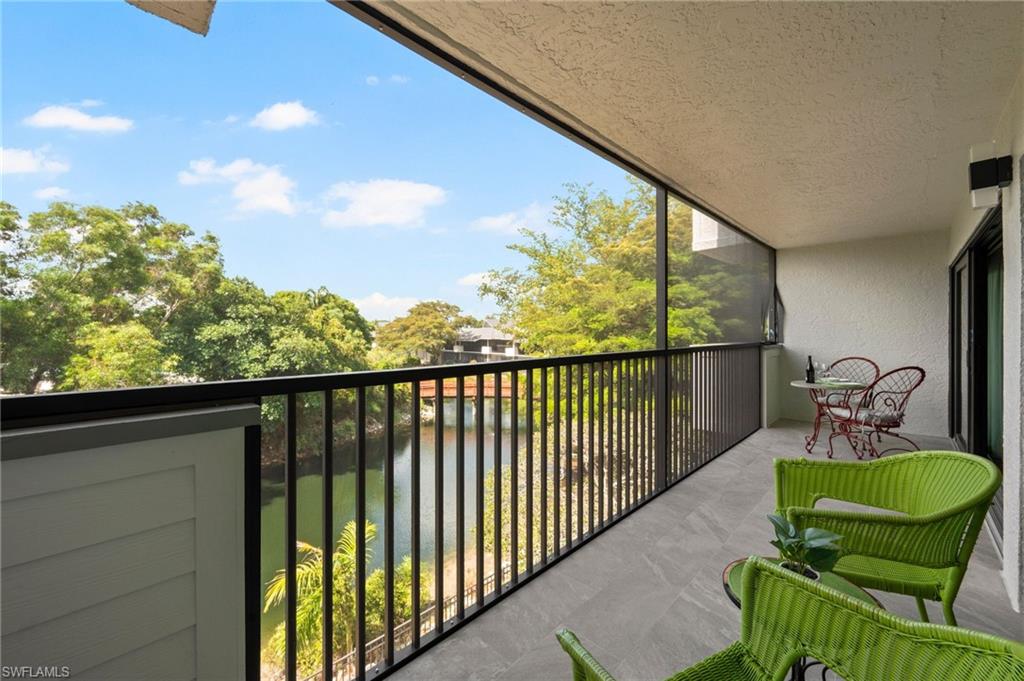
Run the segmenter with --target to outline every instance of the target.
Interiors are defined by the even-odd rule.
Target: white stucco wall
[[[781,399],[783,417],[811,421],[814,412],[805,392],[788,386],[789,380],[802,377],[808,354],[825,363],[849,355],[869,356],[884,371],[908,364],[923,367],[927,379],[910,400],[904,432],[944,436],[947,432],[948,377],[947,278],[947,236],[945,231],[881,239],[850,241],[841,243],[777,250],[777,283],[785,308],[784,349],[780,370],[783,385]]]
[[[1004,560],[1003,577],[1015,609],[1019,610],[1024,598],[1024,543],[1021,538],[1024,531],[1024,481],[1022,443],[1024,427],[1024,353],[1021,348],[1024,337],[1024,315],[1022,311],[1024,296],[1022,225],[1024,221],[1024,103],[1024,63],[1022,63],[1016,85],[993,134],[997,155],[1012,154],[1014,171],[1013,184],[1002,192],[1002,215],[1004,270],[1004,396],[1003,433],[1004,469],[1003,497],[1004,509],[1003,548]],[[961,207],[952,225],[947,260],[951,263],[978,225],[985,210],[971,210],[967,190],[966,168],[967,150],[964,150],[965,189]]]

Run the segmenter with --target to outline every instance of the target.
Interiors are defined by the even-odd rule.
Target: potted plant
[[[806,528],[799,531],[787,518],[772,514],[767,516],[774,526],[776,539],[770,543],[778,549],[782,559],[781,566],[817,581],[820,572],[831,571],[841,555],[841,549],[837,543],[842,537],[829,531],[818,528]]]

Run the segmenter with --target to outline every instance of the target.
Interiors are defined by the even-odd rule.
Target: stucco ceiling
[[[1021,68],[1024,33],[1024,4],[847,3],[491,2],[401,0],[374,4],[375,8],[472,67],[645,168],[653,170],[775,246],[782,247],[947,228],[965,192],[968,147],[991,136]]]
[[[208,32],[212,15],[216,4],[216,0],[126,0],[126,2],[154,15],[159,16],[194,32],[205,36]]]

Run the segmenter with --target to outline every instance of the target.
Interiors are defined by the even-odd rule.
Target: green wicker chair
[[[670,681],[781,681],[796,662],[805,657],[817,659],[847,681],[1007,681],[1024,679],[1024,645],[997,637],[943,625],[917,622],[898,617],[753,556],[744,569],[742,588],[741,640],[695,665],[670,677]],[[573,681],[615,681],[611,674],[590,655],[572,632],[564,629],[557,633],[558,640],[572,659]]]
[[[992,463],[979,457],[963,453],[934,451],[903,454],[867,462],[807,461],[803,459],[780,459],[775,461],[776,501],[779,513],[799,527],[820,527],[841,535],[844,554],[833,571],[860,586],[916,597],[921,620],[928,621],[924,600],[941,601],[947,624],[956,625],[953,606],[990,502],[1000,484],[1000,472]],[[878,513],[814,508],[816,502],[824,498],[845,501],[901,513]]]

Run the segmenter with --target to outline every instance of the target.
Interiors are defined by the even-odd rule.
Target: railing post
[[[262,585],[260,571],[261,545],[261,425],[251,425],[244,429],[244,521],[245,543],[245,681],[260,681],[260,628]]]
[[[664,186],[658,184],[656,191],[656,344],[659,353],[656,363],[655,436],[655,482],[657,491],[665,489],[667,482],[667,461],[668,451],[667,442],[669,391],[667,376],[668,366],[668,330],[667,326],[668,304],[668,227],[667,192]]]
[[[286,395],[285,428],[286,443],[285,462],[285,517],[286,521],[285,538],[285,564],[286,586],[285,609],[285,681],[297,681],[297,641],[296,624],[297,602],[297,569],[296,565],[297,523],[297,402],[296,393],[292,392]]]

